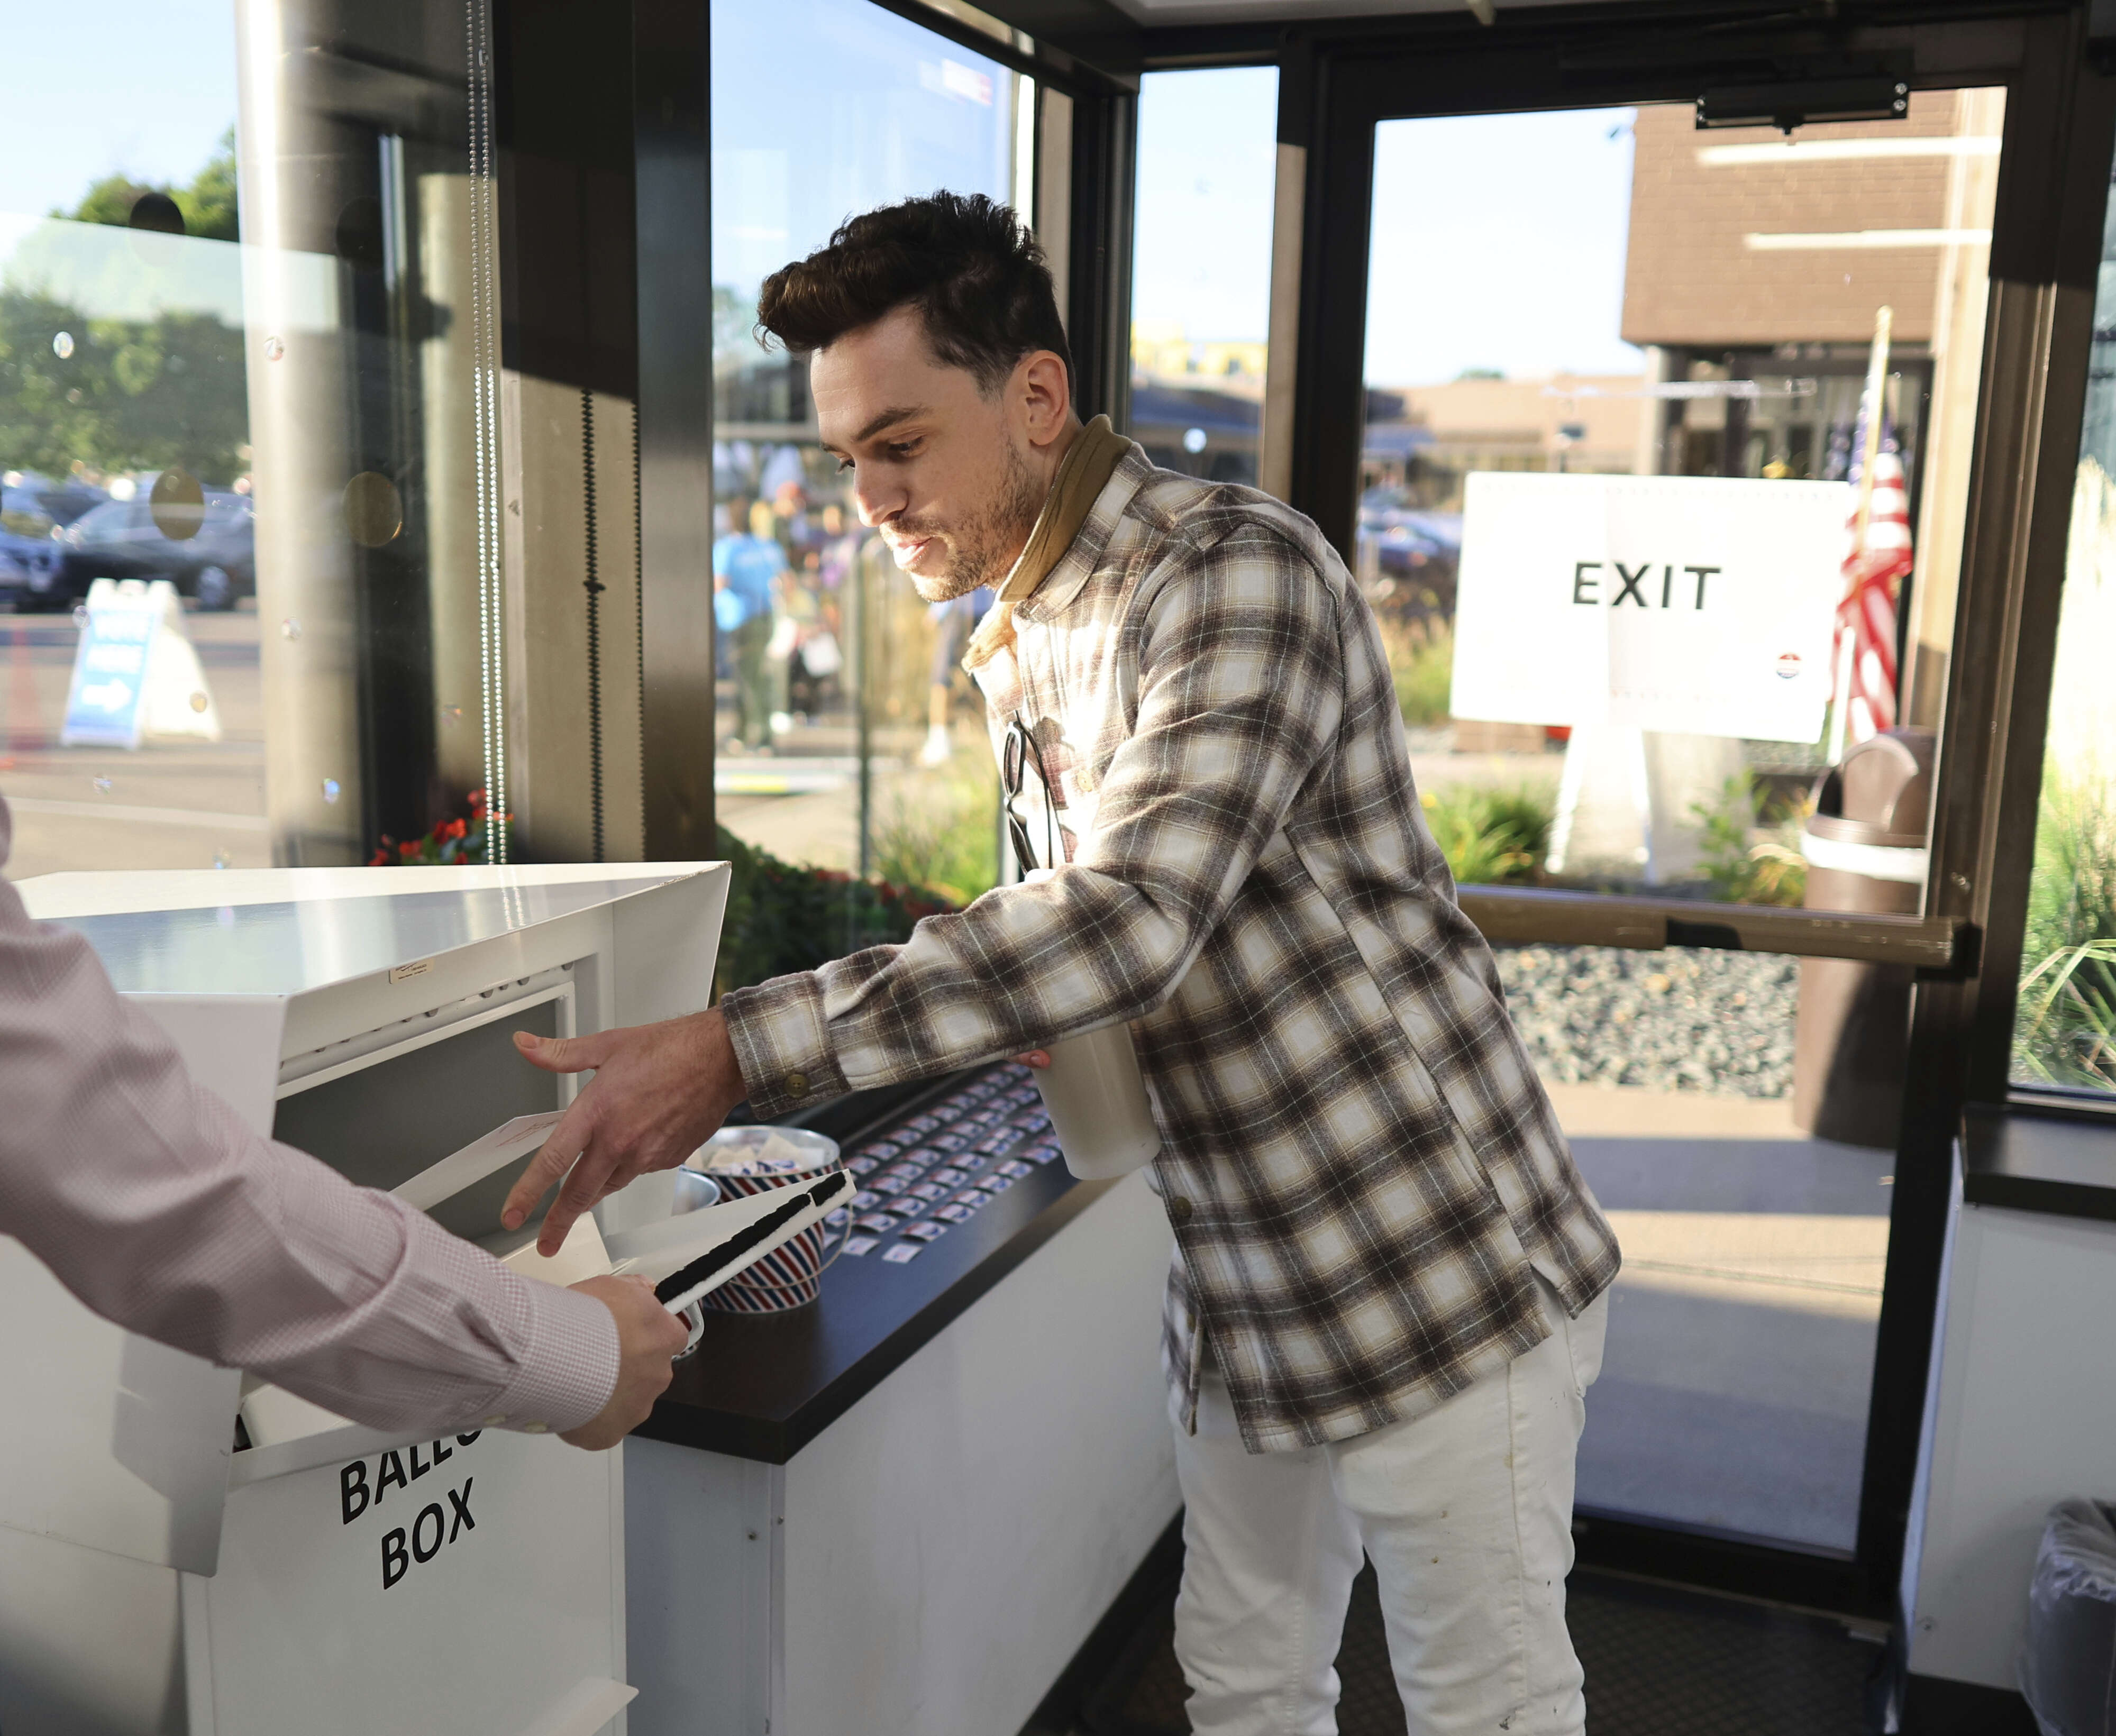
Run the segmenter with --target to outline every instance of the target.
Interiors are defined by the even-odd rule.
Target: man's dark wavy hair
[[[767,278],[759,295],[757,328],[796,356],[807,356],[908,305],[920,310],[935,358],[971,372],[987,397],[999,388],[1024,356],[1042,349],[1064,357],[1071,382],[1071,358],[1049,269],[1041,249],[1010,208],[982,195],[939,192],[853,216],[839,227],[826,246]]]

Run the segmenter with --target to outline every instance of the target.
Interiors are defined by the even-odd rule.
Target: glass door
[[[1497,953],[1511,1011],[1624,1248],[1603,1375],[1590,1398],[1578,1482],[1581,1511],[1848,1559],[1857,1548],[1914,966],[1944,958],[1948,939],[1926,914],[1927,847],[1962,548],[2005,92],[1969,89],[1910,92],[1900,118],[1702,131],[1690,103],[1383,120],[1373,126],[1357,511],[1349,551],[1391,655],[1424,810]]]

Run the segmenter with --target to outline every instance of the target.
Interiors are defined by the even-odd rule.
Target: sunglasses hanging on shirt
[[[1040,868],[1052,869],[1063,862],[1056,829],[1054,793],[1032,732],[1017,714],[1007,728],[1002,744],[1001,763],[1003,797],[1007,827],[1016,860],[1024,875]],[[1017,803],[1024,790],[1028,771],[1032,769],[1042,791],[1046,849],[1039,860],[1028,826],[1019,812]]]

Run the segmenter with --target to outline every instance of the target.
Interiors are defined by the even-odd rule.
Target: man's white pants
[[[1301,1450],[1250,1454],[1243,1448],[1224,1381],[1208,1364],[1194,1436],[1176,1426],[1176,1463],[1184,1503],[1185,1568],[1176,1609],[1175,1651],[1193,1692],[1188,1710],[1194,1736],[1334,1736],[1340,1683],[1333,1665],[1362,1551],[1375,1563],[1391,1658],[1411,1736],[1578,1736],[1585,1726],[1581,1675],[1564,1618],[1576,1447],[1584,1420],[1584,1393],[1600,1370],[1608,1307],[1606,1295],[1571,1320],[1546,1284],[1542,1299],[1554,1330],[1544,1343],[1422,1417],[1349,1440]]]

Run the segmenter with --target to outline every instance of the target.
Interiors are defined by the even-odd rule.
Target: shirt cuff
[[[761,1121],[809,1107],[849,1089],[830,1050],[821,983],[814,972],[781,976],[755,986],[729,991],[720,1003],[754,1115]]]
[[[481,1425],[536,1433],[561,1434],[581,1426],[598,1415],[613,1396],[619,1372],[621,1353],[616,1321],[610,1309],[596,1297],[530,1279],[518,1278],[527,1293],[528,1347],[515,1377],[494,1403],[492,1413],[478,1420]]]

